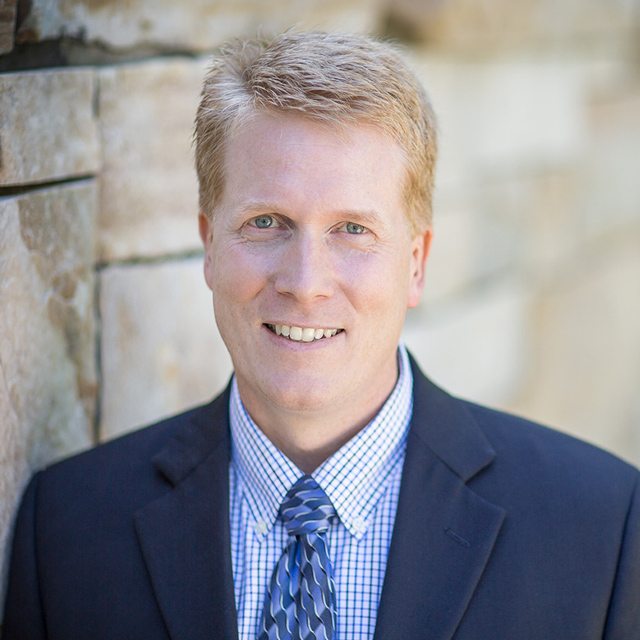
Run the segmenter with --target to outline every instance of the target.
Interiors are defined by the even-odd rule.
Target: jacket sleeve
[[[636,482],[628,513],[623,536],[615,581],[612,593],[604,636],[605,640],[640,640],[640,486],[640,474],[636,474]]]
[[[10,565],[8,587],[2,631],[2,640],[45,640],[46,636],[38,578],[36,539],[37,538],[36,509],[39,475],[35,475],[31,481],[23,498],[16,524]]]

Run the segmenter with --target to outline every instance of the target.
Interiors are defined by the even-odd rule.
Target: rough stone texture
[[[160,46],[176,50],[206,51],[218,46],[225,40],[241,33],[254,33],[259,26],[264,32],[279,31],[294,25],[330,28],[348,31],[362,31],[373,27],[377,21],[376,0],[247,0],[224,0],[216,3],[205,0],[187,0],[178,3],[171,0],[132,0],[125,3],[112,0],[32,0],[30,13],[18,32],[20,40],[41,40],[58,37],[63,34],[78,37],[91,42],[99,42],[115,48],[130,48],[138,46]]]
[[[192,127],[206,66],[205,59],[197,61],[173,59],[104,68],[98,74],[100,86],[99,109],[104,164],[101,179],[98,258],[103,261],[136,256],[154,256],[197,249],[201,246],[197,231],[197,182],[193,166],[191,142]]]
[[[14,39],[14,28],[16,13],[17,0],[0,0],[0,54],[9,52],[13,49]]]
[[[484,52],[508,48],[515,49],[533,45],[556,46],[566,48],[568,42],[574,41],[619,46],[621,40],[632,46],[640,21],[639,4],[634,0],[522,0],[515,2],[508,0],[386,0],[388,27],[392,33],[427,42],[432,46],[462,51],[479,50]]]
[[[640,323],[640,292],[638,266],[640,227],[640,183],[636,177],[640,159],[640,89],[637,82],[637,66],[606,59],[596,65],[582,59],[546,61],[483,59],[473,65],[419,50],[414,55],[440,118],[441,163],[438,170],[435,210],[435,239],[427,272],[425,302],[408,317],[405,338],[433,377],[455,393],[529,416],[598,443],[639,465],[640,461],[640,406],[637,401]]]
[[[404,343],[414,355],[427,375],[450,392],[472,400],[497,406],[506,406],[519,391],[527,376],[527,366],[531,348],[528,315],[533,300],[523,284],[514,278],[495,283],[485,290],[477,290],[469,295],[459,297],[445,304],[423,305],[408,314],[403,334]]]
[[[434,238],[427,264],[426,283],[421,306],[428,307],[439,303],[442,298],[450,298],[462,292],[479,276],[475,268],[477,251],[481,245],[477,242],[478,215],[470,204],[446,207],[436,196],[434,209],[436,216],[434,223]]]
[[[531,355],[531,376],[520,397],[512,405],[513,409],[592,441],[635,463],[640,465],[640,403],[638,397],[640,380],[640,232],[608,247],[606,252],[585,259],[576,272],[559,277],[554,287],[539,297],[534,316],[535,350]]]
[[[637,168],[640,164],[640,92],[636,81],[598,93],[590,107],[588,150],[573,170],[569,183],[555,183],[555,200],[548,198],[529,211],[528,233],[520,230],[520,236],[529,238],[527,252],[529,269],[538,279],[538,295],[533,322],[536,348],[532,362],[533,375],[512,407],[593,441],[640,465],[640,407],[637,390],[640,382],[640,265],[640,185],[637,179]],[[531,201],[543,191],[536,189],[527,200]]]
[[[100,273],[100,304],[102,324],[101,355],[103,387],[100,438],[106,439],[210,399],[226,384],[231,370],[230,359],[215,326],[211,297],[204,280],[201,257],[161,264],[117,266],[106,268]]]
[[[586,236],[593,238],[622,232],[631,226],[640,227],[640,181],[638,177],[640,162],[640,83],[636,77],[632,81],[611,88],[607,94],[598,96],[592,101],[589,116],[592,152],[584,160],[584,179],[581,192],[582,196],[578,203]]]
[[[12,406],[7,382],[3,365],[0,360],[0,601],[4,602],[6,583],[6,569],[9,553],[10,534],[16,505],[29,474],[29,468],[25,453],[28,438],[28,434],[24,433],[20,420]],[[0,220],[0,230],[3,224]]]
[[[412,56],[418,74],[426,87],[438,116],[440,135],[440,155],[437,180],[437,190],[458,189],[461,182],[479,181],[501,174],[574,162],[584,153],[587,130],[587,110],[584,103],[587,72],[581,64],[556,61],[492,60],[467,63],[433,54],[422,48]]]
[[[540,281],[553,280],[557,273],[575,260],[581,261],[582,241],[580,218],[577,203],[583,192],[582,178],[576,166],[568,166],[504,176],[485,182],[477,191],[478,223],[475,237],[477,241],[475,248],[476,262],[484,266],[476,268],[481,273],[490,273],[492,269],[517,269]]]
[[[0,559],[5,557],[4,550],[15,505],[31,471],[55,459],[89,445],[92,440],[96,387],[93,303],[92,244],[97,191],[94,182],[81,182],[70,186],[36,192],[13,198],[0,199]]]
[[[589,146],[588,109],[584,99],[588,74],[580,64],[487,61],[470,64],[425,54],[423,49],[412,56],[439,115],[440,151],[435,198],[435,239],[428,271],[427,301],[458,294],[508,272],[526,273],[552,263],[552,256],[562,255],[575,239],[572,226],[576,221],[575,207],[580,186],[576,167],[582,163]]]
[[[0,75],[0,185],[15,185],[51,181],[68,177],[95,173],[100,167],[99,156],[98,131],[93,110],[94,88],[92,69],[42,71]]]

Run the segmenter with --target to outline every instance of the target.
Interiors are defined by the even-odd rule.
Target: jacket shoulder
[[[612,454],[577,438],[523,418],[464,401],[460,401],[486,436],[496,454],[493,463],[473,480],[470,485],[489,499],[509,507],[517,513],[526,511],[539,521],[580,523],[585,529],[591,529],[596,519],[604,528],[617,528],[620,536],[627,520],[630,507],[637,499],[640,474],[636,468]]]
[[[166,491],[174,484],[169,463],[181,464],[186,468],[195,466],[209,451],[227,428],[220,416],[226,400],[226,394],[222,394],[209,404],[198,407],[98,445],[94,448],[53,464],[37,474],[37,502],[47,511],[62,511],[71,516],[74,509],[85,512],[112,504],[132,511]]]
[[[203,406],[167,418],[99,444],[92,448],[78,453],[60,461],[55,462],[43,470],[40,474],[48,479],[61,478],[67,475],[72,476],[78,473],[86,473],[93,469],[101,473],[110,470],[117,474],[119,467],[126,468],[136,467],[151,459],[196,416],[203,410]]]
[[[551,466],[556,465],[576,469],[588,468],[592,474],[601,472],[606,473],[616,473],[635,478],[638,472],[633,466],[611,453],[595,445],[563,432],[516,415],[504,412],[463,400],[459,400],[485,434],[498,454],[541,463],[545,461]]]

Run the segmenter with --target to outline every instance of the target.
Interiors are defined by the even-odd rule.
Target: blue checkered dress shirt
[[[379,600],[385,572],[388,552],[396,511],[408,429],[412,411],[412,395],[413,381],[407,353],[402,343],[398,349],[399,377],[395,388],[375,419],[317,469],[312,475],[330,499],[339,517],[328,533],[329,550],[333,564],[337,595],[337,615],[336,640],[365,640],[373,637]],[[232,439],[232,458],[230,468],[231,547],[239,640],[255,640],[265,597],[273,570],[286,544],[287,534],[282,521],[277,518],[279,507],[287,492],[303,473],[265,437],[246,412],[240,398],[234,377],[230,400],[230,420]]]

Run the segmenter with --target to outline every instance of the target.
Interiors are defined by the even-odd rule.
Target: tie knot
[[[328,497],[311,476],[305,474],[291,488],[286,495],[280,507],[280,512],[287,531],[291,535],[303,535],[312,533],[321,534],[325,533],[329,528],[331,520],[336,514],[335,510]]]

